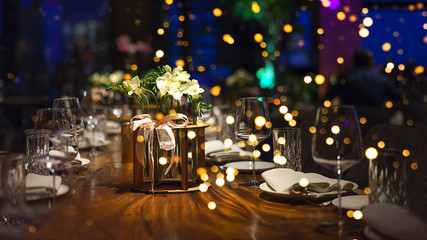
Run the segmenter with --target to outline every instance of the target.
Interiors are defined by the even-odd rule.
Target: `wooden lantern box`
[[[165,193],[182,192],[197,191],[200,183],[197,174],[197,168],[201,167],[205,167],[205,128],[210,125],[204,123],[199,125],[187,125],[186,127],[176,128],[173,129],[176,145],[174,149],[167,151],[160,149],[158,142],[156,131],[154,131],[154,141],[153,145],[154,165],[151,161],[148,150],[148,140],[138,136],[138,130],[133,132],[133,183],[132,190],[149,193]],[[139,153],[143,159],[145,167],[137,159],[137,147],[144,147],[143,154]],[[155,180],[153,189],[151,174],[154,171]],[[158,160],[162,157],[163,162]],[[142,141],[138,145],[137,141]],[[166,158],[166,164],[163,163]]]

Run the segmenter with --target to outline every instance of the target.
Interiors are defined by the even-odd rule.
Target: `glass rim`
[[[273,128],[273,131],[284,131],[282,130],[291,131],[301,131],[301,128],[295,127],[276,127],[278,128]]]

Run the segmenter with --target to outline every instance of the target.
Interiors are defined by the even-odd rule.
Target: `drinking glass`
[[[250,145],[252,149],[252,153],[254,152],[257,145],[271,135],[271,125],[267,103],[264,97],[247,97],[245,98],[240,98],[236,113],[235,127],[235,131],[236,137],[245,141]],[[256,179],[255,156],[252,154],[252,178],[251,182],[254,189],[258,188],[258,182]]]
[[[25,201],[25,191],[26,185],[25,176],[26,178],[25,169],[25,155],[18,153],[6,153],[2,152],[0,155],[0,220],[0,239],[20,239],[20,236],[28,226],[34,217],[33,213],[27,205]]]
[[[97,142],[100,140],[96,140],[106,136],[97,136],[96,132],[98,128],[99,135],[103,135],[103,128],[106,122],[106,112],[104,107],[102,106],[93,106],[88,109],[87,110],[87,114],[85,117],[85,122],[87,126],[91,129],[92,135],[89,139],[90,139],[91,145],[91,151],[90,155],[93,156],[98,156],[99,154],[100,153],[96,150]]]
[[[78,135],[82,135],[84,131],[84,121],[83,114],[79,101],[80,100],[76,97],[65,97],[61,98],[55,98],[53,104],[53,108],[62,108],[66,109],[70,112],[71,116],[73,119],[73,124],[71,127],[75,132]]]
[[[301,171],[301,128],[274,128],[273,131],[273,141],[274,157],[273,159],[275,163],[286,168],[292,169],[296,171]]]
[[[342,236],[343,231],[350,230],[351,225],[345,225],[342,218],[341,197],[341,186],[340,184],[342,173],[357,163],[362,159],[363,155],[362,137],[358,118],[355,110],[353,106],[334,106],[327,108],[318,108],[315,123],[315,132],[312,137],[312,156],[314,161],[320,165],[337,173],[338,193],[338,201],[339,217],[337,223],[327,225],[333,228],[332,233]]]

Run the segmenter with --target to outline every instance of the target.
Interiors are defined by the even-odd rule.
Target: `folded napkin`
[[[415,216],[411,214],[408,210],[397,205],[386,203],[377,203],[366,206],[362,209],[364,221],[369,225],[369,227],[383,234],[389,236],[394,238],[392,239],[409,239],[416,240],[427,239],[426,230],[422,221]]]
[[[292,193],[292,185],[299,183],[302,178],[307,179],[309,183],[327,183],[327,185],[334,185],[338,180],[330,178],[314,173],[309,173],[297,172],[291,169],[285,168],[276,168],[263,172],[261,175],[268,185],[272,188],[277,192]],[[340,186],[350,182],[343,180]]]
[[[53,189],[53,176],[48,176],[31,173],[26,176],[26,186],[27,190],[34,189]],[[55,176],[55,189],[58,190],[62,182],[62,178],[59,176]]]
[[[225,146],[223,142],[219,140],[212,140],[210,141],[206,141],[205,144],[205,154],[209,154],[213,157],[216,155],[225,153],[221,150],[232,152],[240,152],[242,155],[247,156],[251,156],[251,152],[242,150],[237,144],[233,144],[231,147],[227,148]]]

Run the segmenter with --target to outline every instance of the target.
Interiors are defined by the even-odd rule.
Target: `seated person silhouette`
[[[353,65],[354,69],[338,79],[338,81],[335,85],[331,87],[326,98],[333,99],[333,104],[336,105],[340,104],[345,105],[363,106],[376,107],[380,108],[386,100],[390,100],[394,101],[400,99],[400,94],[398,90],[394,85],[392,81],[387,78],[387,76],[378,72],[373,69],[373,56],[371,52],[364,50],[357,50],[353,56]]]

